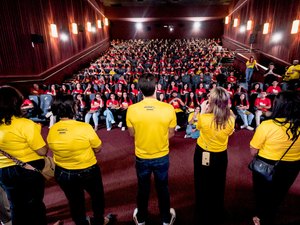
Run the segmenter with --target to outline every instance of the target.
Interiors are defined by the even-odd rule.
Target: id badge
[[[209,166],[210,164],[210,152],[202,152],[202,165],[205,166]]]

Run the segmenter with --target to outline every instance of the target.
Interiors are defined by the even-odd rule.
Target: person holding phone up
[[[234,132],[235,118],[233,114],[230,110],[230,98],[228,93],[223,87],[216,87],[210,91],[209,99],[201,104],[202,109],[198,121],[196,128],[200,131],[201,134],[197,140],[197,143],[194,156],[194,173],[196,208],[195,212],[197,224],[212,224],[220,222],[224,219],[224,195],[226,179],[227,161],[227,153],[228,137]]]

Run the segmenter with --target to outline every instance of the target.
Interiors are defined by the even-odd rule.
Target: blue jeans
[[[190,136],[191,138],[196,139],[200,136],[200,132],[199,130],[195,130],[193,133],[193,129],[195,129],[195,126],[190,124],[188,124],[186,130],[186,134]]]
[[[146,221],[148,213],[148,203],[150,191],[151,178],[151,174],[154,173],[155,186],[158,197],[159,207],[160,212],[163,222],[169,223],[171,218],[170,213],[170,197],[168,187],[168,179],[169,159],[169,155],[160,158],[152,159],[143,159],[136,157],[136,170],[138,181],[138,186],[137,205],[138,209],[137,218],[140,223]]]
[[[107,108],[104,112],[104,116],[106,117],[106,126],[107,128],[111,128],[112,126],[112,122],[115,121],[114,118],[112,111],[108,109]]]
[[[87,191],[91,198],[92,207],[94,220],[93,225],[103,225],[104,219],[104,193],[101,173],[100,168],[97,164],[85,169],[70,170],[62,168],[63,167],[56,166],[55,171],[55,178],[57,182],[61,188],[64,192],[68,200],[72,219],[76,225],[90,225],[86,219],[86,215],[85,200],[84,191]]]
[[[249,83],[250,83],[251,79],[254,69],[255,68],[247,68],[246,71],[246,82]]]
[[[45,205],[43,201],[45,184],[44,177],[39,173],[35,171],[25,169],[21,167],[16,165],[17,166],[11,166],[0,169],[0,181],[1,185],[5,190],[7,194],[8,199],[10,203],[11,211],[11,216],[12,224],[17,225],[22,225],[26,224],[35,225],[47,225],[46,213],[46,209]],[[44,159],[28,162],[33,166],[38,169],[42,169],[44,166]]]
[[[248,111],[247,112],[246,114],[246,110],[237,109],[237,112],[239,116],[240,116],[242,120],[244,125],[247,126],[251,126],[252,122],[254,118],[254,117],[253,113],[252,113]]]
[[[85,116],[85,123],[89,123],[91,118],[92,116],[93,118],[93,120],[95,128],[97,128],[99,123],[99,117],[100,113],[101,112],[97,111],[93,113],[87,113]]]

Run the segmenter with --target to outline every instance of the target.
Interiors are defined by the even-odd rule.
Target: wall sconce
[[[105,17],[104,22],[105,26],[108,26],[108,19],[106,18]]]
[[[229,17],[227,15],[225,18],[225,24],[228,24],[229,22]]]
[[[91,22],[87,22],[87,31],[89,32],[93,31],[92,30]]]
[[[58,36],[58,34],[56,24],[51,24],[50,26],[51,32],[51,36],[57,38]]]
[[[237,27],[238,25],[238,19],[236,19],[238,18],[234,19],[233,27]]]
[[[248,20],[247,23],[246,30],[251,30],[252,28],[252,20]]]
[[[78,30],[77,25],[76,23],[72,23],[72,33],[74,34],[78,34]]]
[[[300,20],[294,20],[292,25],[291,34],[295,34],[298,33],[299,30]]]
[[[97,25],[100,30],[102,27],[102,25],[101,20],[97,20]]]
[[[264,23],[263,30],[263,34],[268,34],[269,32],[269,23]]]

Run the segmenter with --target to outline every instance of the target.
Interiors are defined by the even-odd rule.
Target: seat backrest
[[[42,111],[42,115],[45,116],[49,110],[51,106],[52,100],[52,95],[47,94],[43,94],[41,95],[40,96],[40,107]]]

